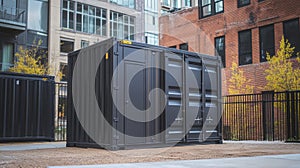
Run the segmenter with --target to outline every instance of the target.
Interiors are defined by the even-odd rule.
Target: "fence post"
[[[290,92],[286,91],[286,117],[287,125],[286,123],[287,127],[287,133],[286,137],[287,135],[286,140],[287,140],[289,139],[291,135],[290,132],[290,102],[289,93]]]
[[[263,140],[270,140],[270,133],[272,136],[272,140],[274,140],[274,92],[272,91],[263,91],[262,94],[262,111],[263,129]]]

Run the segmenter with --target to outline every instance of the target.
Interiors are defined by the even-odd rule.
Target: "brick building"
[[[223,95],[227,95],[227,88],[225,84],[230,77],[230,67],[232,62],[236,62],[243,71],[246,78],[251,79],[251,83],[254,87],[254,92],[261,92],[266,84],[264,71],[268,65],[266,62],[266,51],[273,55],[279,47],[279,43],[283,35],[288,39],[295,48],[296,53],[300,51],[300,30],[299,26],[300,6],[299,0],[225,0],[199,0],[197,7],[182,10],[160,17],[160,45],[182,49],[186,49],[197,52],[212,55],[221,55],[224,66],[223,73]]]

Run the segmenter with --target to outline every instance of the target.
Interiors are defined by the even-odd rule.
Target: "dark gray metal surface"
[[[15,141],[38,140],[54,140],[54,93],[55,95],[54,77],[46,76],[28,75],[0,72],[0,126],[0,141]]]
[[[201,55],[194,53],[139,43],[123,44],[121,42],[110,39],[78,51],[69,54],[68,103],[67,146],[98,147],[110,149],[121,149],[134,146],[145,145],[152,145],[182,142],[200,142],[209,141],[218,143],[222,141],[221,130],[220,125],[217,124],[221,115],[221,106],[219,101],[221,94],[220,58],[216,57]],[[99,121],[89,127],[95,129],[93,137],[98,137],[97,143],[87,134],[79,120],[74,107],[72,96],[72,82],[73,72],[79,53],[84,55],[88,60],[88,57],[95,54],[100,55],[105,55],[107,59],[101,60],[96,77],[95,84],[95,92],[100,109],[111,128],[107,127],[104,120]],[[196,83],[190,82],[190,75],[187,71],[193,72],[197,82]],[[135,117],[148,122],[139,122],[127,117],[132,113]],[[91,93],[82,93],[82,98],[76,99],[85,102],[87,106],[90,100],[85,100],[85,95]],[[86,114],[81,114],[85,121],[98,120],[90,117]],[[153,92],[154,89],[159,89],[166,93],[166,98],[157,92]],[[211,124],[207,124],[205,128],[203,123],[206,119],[210,120]],[[208,113],[208,108],[212,106],[212,112]],[[112,94],[117,98],[113,102]],[[93,110],[89,106],[85,110]],[[219,125],[213,128],[213,124]],[[89,69],[88,65],[83,68]],[[114,73],[118,74],[113,78]],[[112,46],[110,49],[106,46]],[[164,110],[160,111],[165,106]]]

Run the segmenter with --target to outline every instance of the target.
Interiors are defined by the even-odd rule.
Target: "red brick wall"
[[[283,26],[282,22],[290,19],[299,18],[300,14],[300,5],[299,0],[267,0],[260,2],[257,0],[251,0],[251,4],[240,8],[237,7],[237,0],[224,0],[224,13],[204,18],[198,19],[198,7],[181,11],[168,15],[162,16],[160,19],[160,45],[167,46],[177,45],[177,49],[181,43],[189,43],[189,50],[205,54],[214,55],[214,38],[216,37],[225,35],[226,57],[226,67],[223,74],[223,95],[227,94],[227,88],[225,84],[229,84],[227,80],[230,78],[230,73],[229,69],[232,62],[236,62],[238,65],[238,31],[250,29],[252,30],[252,56],[253,64],[240,66],[246,77],[252,81],[251,83],[254,87],[254,92],[261,92],[266,84],[264,71],[268,65],[267,63],[260,63],[259,40],[259,27],[271,24],[274,24],[275,42],[276,51],[279,47],[279,42],[283,34]],[[252,11],[254,18],[254,23],[249,23],[249,16]]]

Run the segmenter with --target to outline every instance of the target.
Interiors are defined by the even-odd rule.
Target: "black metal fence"
[[[259,94],[233,95],[224,97],[223,122],[223,136],[225,140],[264,140],[273,141],[277,140],[282,141],[300,141],[300,131],[299,127],[300,121],[300,91],[289,91],[287,92],[264,92]]]
[[[56,83],[55,91],[56,93],[55,95],[56,99],[55,110],[56,108],[55,121],[55,140],[58,141],[64,141],[66,140],[67,120],[66,114],[67,106],[67,83]]]

